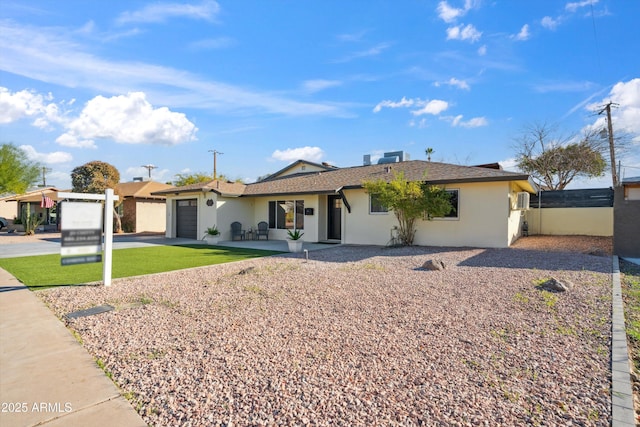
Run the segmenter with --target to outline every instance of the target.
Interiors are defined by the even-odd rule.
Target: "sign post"
[[[58,199],[72,199],[105,201],[104,214],[103,218],[101,206],[97,203],[77,202],[62,202],[61,217],[61,265],[68,265],[103,261],[103,284],[110,287],[112,275],[113,203],[120,198],[114,195],[113,189],[106,189],[104,195],[96,194],[58,192]],[[104,217],[104,249],[101,241],[103,224]]]
[[[104,229],[104,249],[103,272],[103,282],[105,286],[111,286],[112,270],[112,251],[113,229],[113,210],[114,194],[113,189],[109,188],[105,190],[105,207],[104,216],[105,220]]]

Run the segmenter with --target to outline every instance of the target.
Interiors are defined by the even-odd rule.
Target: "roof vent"
[[[143,177],[133,177],[133,182],[143,182]]]

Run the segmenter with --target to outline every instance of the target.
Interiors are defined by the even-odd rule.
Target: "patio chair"
[[[232,241],[236,238],[234,237],[239,237],[241,241],[245,239],[245,233],[242,229],[242,227],[241,223],[236,221],[231,224],[231,233]]]
[[[262,221],[258,223],[258,227],[256,231],[256,240],[260,240],[260,236],[265,236],[267,241],[269,232],[268,223],[264,221]]]

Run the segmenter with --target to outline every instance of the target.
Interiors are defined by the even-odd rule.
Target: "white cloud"
[[[446,101],[438,100],[431,100],[422,107],[421,109],[417,110],[411,111],[411,115],[418,116],[426,114],[437,115],[446,110],[447,110],[449,105]]]
[[[170,18],[181,17],[199,20],[212,21],[220,9],[218,3],[214,1],[206,0],[199,5],[195,5],[180,3],[158,3],[150,4],[140,10],[123,12],[116,20],[117,24],[138,23],[161,23]]]
[[[477,52],[479,56],[485,56],[487,52],[487,48],[486,45],[482,45],[484,46],[479,47]]]
[[[75,136],[68,133],[66,133],[56,138],[56,143],[57,143],[63,146],[74,148],[87,148],[98,149],[94,141],[90,139],[80,139]]]
[[[479,40],[482,34],[483,33],[479,31],[471,24],[466,25],[462,24],[460,25],[447,28],[447,40],[470,40],[471,42],[475,42]]]
[[[598,111],[602,110],[603,106],[609,102],[617,104],[612,110],[612,123],[614,127],[614,135],[616,128],[624,131],[630,133],[634,141],[640,142],[640,78],[635,78],[626,82],[619,82],[613,86],[608,96],[600,102],[588,105],[587,109],[591,111]],[[600,117],[596,123],[600,122],[604,126],[604,117]]]
[[[237,113],[254,114],[261,112],[294,116],[309,115],[326,115],[344,117],[349,114],[338,103],[320,103],[302,102],[270,93],[258,91],[207,79],[187,71],[141,62],[115,61],[98,57],[90,53],[90,48],[73,39],[73,32],[54,27],[37,27],[21,26],[12,22],[0,20],[0,49],[3,53],[1,70],[20,76],[72,88],[82,88],[104,94],[120,94],[136,91],[143,91],[153,97],[155,103],[170,105],[174,108],[193,108],[204,109],[218,113]]]
[[[463,115],[459,115],[454,117],[451,123],[453,127],[458,127],[458,126],[462,127],[471,128],[487,126],[488,122],[485,117],[476,117],[471,119],[467,121],[463,121]]]
[[[128,167],[122,177],[123,181],[132,181],[134,177],[141,177],[145,180],[149,180],[149,172],[147,168],[141,167]],[[158,168],[151,171],[151,180],[159,182],[167,181],[171,178],[169,169],[160,169]]]
[[[522,41],[528,40],[530,36],[529,29],[529,24],[524,24],[519,33],[512,37],[514,38],[514,39]]]
[[[319,162],[325,154],[322,149],[318,147],[305,146],[305,147],[294,148],[290,148],[285,150],[275,150],[272,154],[271,159],[277,160],[291,162],[302,159],[307,160],[313,162]]]
[[[549,16],[545,16],[541,21],[541,25],[545,28],[552,30],[555,30],[559,24],[559,20],[557,19],[553,19],[553,18]]]
[[[569,11],[570,12],[574,12],[578,9],[587,6],[591,6],[596,4],[600,0],[581,0],[583,1],[574,2],[570,2],[565,5],[565,10]]]
[[[409,107],[414,105],[415,101],[412,99],[408,99],[404,97],[398,102],[387,100],[382,101],[375,106],[373,110],[374,113],[380,112],[383,107],[390,108],[396,108]]]
[[[66,124],[67,132],[56,141],[62,145],[73,146],[91,146],[94,139],[110,139],[120,143],[173,145],[188,141],[195,140],[197,129],[194,124],[189,121],[183,113],[172,112],[166,107],[155,108],[147,101],[144,93],[137,92],[109,98],[98,96],[87,102],[80,116]]]
[[[458,8],[450,6],[447,1],[442,0],[438,3],[437,10],[439,18],[448,23],[454,22],[458,18],[464,16],[468,11],[474,7],[474,0],[465,0],[464,6],[462,8]]]
[[[314,79],[316,80],[308,80],[303,83],[303,90],[308,93],[313,93],[321,91],[325,89],[342,85],[342,81],[334,80]]]
[[[407,108],[416,107],[419,109],[411,111],[411,115],[418,116],[425,114],[437,115],[446,110],[449,106],[446,101],[438,100],[431,100],[429,101],[418,98],[415,99],[403,97],[400,101],[397,102],[389,100],[382,101],[375,106],[373,110],[374,113],[378,113],[384,108]]]
[[[443,84],[456,87],[460,89],[469,90],[470,90],[470,87],[466,81],[457,79],[452,77],[448,81],[442,82],[437,82],[433,84],[437,87],[438,87],[442,85]]]
[[[383,53],[387,49],[391,46],[391,43],[384,42],[376,45],[368,49],[361,51],[355,52],[346,56],[335,61],[334,62],[338,63],[342,63],[351,61],[355,59],[377,56]]]
[[[46,104],[45,99],[42,94],[37,94],[31,91],[23,90],[12,94],[8,88],[0,87],[0,123],[10,123],[28,117],[46,115],[49,107],[51,104]]]
[[[41,163],[50,164],[65,163],[69,162],[73,159],[71,154],[64,152],[59,151],[48,153],[38,153],[34,147],[30,145],[22,145],[18,147],[23,150],[26,154],[29,159]]]

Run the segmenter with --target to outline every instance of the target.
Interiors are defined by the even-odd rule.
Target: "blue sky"
[[[513,171],[514,142],[528,123],[555,123],[565,136],[605,122],[594,110],[610,100],[616,103],[613,122],[615,130],[626,130],[634,142],[620,158],[625,176],[640,176],[640,38],[637,25],[640,2],[633,0],[518,1],[506,0],[388,1],[259,1],[255,0],[160,2],[132,1],[3,1],[0,10],[0,142],[19,145],[31,158],[48,166],[47,184],[70,189],[70,170],[92,160],[103,160],[117,167],[124,182],[149,173],[142,165],[153,164],[152,179],[165,182],[180,173],[213,172],[212,149],[222,153],[217,159],[217,172],[250,182],[301,158],[345,167],[362,164],[363,154],[378,156],[387,151],[404,150],[414,159],[426,159],[425,148],[434,148],[432,160],[468,165],[496,162]],[[609,174],[601,179],[574,183],[570,188],[610,186]]]

